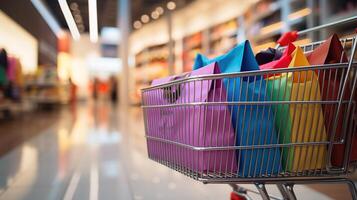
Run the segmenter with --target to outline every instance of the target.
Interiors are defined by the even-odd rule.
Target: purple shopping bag
[[[227,97],[225,89],[221,80],[207,80],[172,81],[194,76],[216,74],[220,73],[216,62],[207,66],[180,76],[175,76],[154,80],[152,84],[159,87],[156,89],[150,90],[143,94],[143,101],[144,105],[151,106],[144,109],[146,114],[146,133],[148,140],[148,151],[149,157],[165,164],[173,164],[197,172],[204,172],[211,171],[224,173],[231,172],[236,172],[235,149],[224,149],[224,147],[235,146],[234,130],[231,123],[229,110],[227,106],[223,104],[207,105],[208,102],[226,102]],[[218,150],[208,150],[204,147],[223,147]]]

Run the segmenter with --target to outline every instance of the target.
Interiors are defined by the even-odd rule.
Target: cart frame
[[[146,136],[148,145],[149,157],[153,160],[203,183],[230,184],[235,192],[240,194],[248,192],[236,184],[255,184],[263,199],[277,199],[268,195],[265,184],[276,184],[284,199],[296,199],[293,189],[294,184],[327,183],[336,183],[345,182],[349,187],[353,199],[357,199],[357,191],[354,184],[348,177],[356,166],[350,163],[349,158],[352,150],[351,141],[356,129],[356,104],[354,100],[357,84],[357,62],[355,62],[357,41],[357,35],[351,38],[341,39],[344,52],[350,56],[348,62],[342,62],[342,55],[339,63],[301,67],[223,74],[205,75],[188,77],[162,84],[142,89],[142,97]],[[231,145],[220,145],[212,143],[201,145],[186,143],[179,139],[186,133],[182,130],[176,138],[170,138],[164,130],[161,135],[161,130],[155,128],[155,123],[159,123],[161,118],[150,119],[149,111],[174,112],[182,109],[184,113],[186,108],[199,108],[197,115],[205,115],[203,110],[208,108],[235,107],[244,109],[244,113],[254,106],[259,107],[269,106],[269,112],[275,109],[274,120],[277,112],[277,108],[270,108],[279,105],[286,105],[295,109],[292,121],[298,124],[298,130],[305,130],[299,133],[309,138],[308,140],[286,142],[270,142],[265,139],[264,143],[241,145],[237,144]],[[223,94],[225,101],[220,98],[216,101],[191,101],[187,99],[183,101],[177,101],[181,93],[170,93],[166,96],[168,103],[159,104],[153,100],[153,95],[157,99],[163,89],[171,91],[178,88],[183,91],[190,84],[195,86],[210,81],[213,85],[213,89],[224,81],[225,85],[233,85],[234,91],[239,90],[241,95],[243,79],[253,82],[255,87],[259,87],[259,91],[267,92],[267,86],[262,85],[262,81],[258,77],[269,77],[278,78],[284,76],[289,80],[296,80],[304,85],[302,99],[298,98],[286,101],[280,100],[266,100],[254,99],[250,101],[231,101]],[[296,168],[286,169],[288,164],[277,172],[262,172],[262,166],[258,166],[260,173],[246,176],[239,171],[227,170],[227,163],[225,169],[220,168],[208,169],[201,169],[182,164],[182,159],[192,159],[185,156],[191,152],[201,152],[197,158],[204,160],[205,153],[216,152],[224,152],[263,151],[271,149],[284,149],[286,148],[294,150],[293,160],[298,159]],[[309,123],[307,117],[301,117],[305,114],[295,115],[299,110],[307,107],[313,109],[313,118],[319,122],[324,120],[318,113],[327,106],[333,106],[332,112],[336,114],[323,129],[328,129],[328,131],[320,129],[320,125]],[[323,96],[325,90],[332,86],[329,82],[336,81],[341,74],[342,79],[336,89],[339,96],[326,100],[309,97],[313,96]],[[311,72],[317,77],[316,82],[328,77],[328,84],[320,86],[321,92],[313,91],[306,86]],[[344,145],[343,161],[341,165],[337,166],[332,163],[333,152],[336,145]],[[299,32],[299,35],[344,23],[357,20],[357,16],[336,22],[316,27]],[[306,54],[318,47],[323,41],[300,46]],[[163,157],[150,155],[153,145],[160,151],[168,148]],[[200,91],[188,91],[190,95],[202,94],[202,87]],[[325,161],[319,166],[318,161],[322,154]],[[313,133],[322,135],[324,131],[328,132],[327,137],[313,135]],[[179,156],[171,151],[178,151],[185,155]],[[260,134],[265,130],[259,130],[258,134],[260,142]],[[178,119],[173,116],[169,119],[173,121]],[[278,47],[278,50],[283,51],[285,47]],[[308,159],[316,166],[310,166]],[[304,157],[306,161],[300,161],[300,157]],[[309,94],[308,98],[304,99],[306,95],[307,90]],[[274,162],[277,156],[274,152]],[[279,87],[283,87],[280,80]],[[341,116],[343,122],[340,127]],[[299,156],[295,156],[297,149]],[[241,157],[237,157],[239,164]],[[248,166],[252,166],[251,159]],[[306,128],[311,130],[306,133]],[[310,155],[310,150],[315,157]],[[281,162],[282,152],[279,157]],[[285,89],[289,83],[285,83]],[[257,131],[254,130],[254,138]],[[241,161],[245,164],[249,161]],[[195,140],[195,136],[190,136]],[[195,160],[191,162],[200,162]]]

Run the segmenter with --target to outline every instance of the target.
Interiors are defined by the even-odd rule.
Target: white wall
[[[13,55],[19,58],[23,68],[23,73],[31,73],[36,71],[38,62],[38,43],[36,39],[29,33],[18,24],[9,17],[3,12],[0,9],[0,48],[5,48],[8,53]]]

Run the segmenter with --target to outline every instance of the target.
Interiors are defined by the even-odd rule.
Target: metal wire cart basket
[[[340,40],[345,52],[337,63],[320,65],[226,74],[215,74],[196,76],[178,76],[170,82],[149,87],[142,90],[142,98],[149,158],[196,180],[206,183],[221,183],[230,184],[241,199],[247,199],[246,190],[236,184],[254,183],[263,199],[276,198],[269,196],[264,184],[276,184],[285,199],[296,199],[293,189],[294,184],[323,183],[332,183],[343,182],[349,185],[353,199],[357,199],[357,194],[354,184],[346,176],[353,171],[355,164],[350,162],[353,137],[356,132],[356,86],[357,78],[356,47],[357,41],[356,36]],[[300,46],[306,56],[319,46],[323,41]],[[301,34],[356,19],[354,18],[299,32]],[[283,51],[285,46],[277,49]]]

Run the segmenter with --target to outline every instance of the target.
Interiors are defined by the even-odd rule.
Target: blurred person
[[[94,101],[96,101],[98,97],[98,85],[99,83],[98,78],[94,78],[93,84],[93,88],[92,95]]]
[[[117,103],[118,97],[117,92],[118,88],[117,83],[118,85],[117,78],[116,80],[115,76],[111,76],[110,81],[110,95],[112,103],[115,104]]]
[[[70,94],[70,102],[73,106],[76,102],[77,96],[77,85],[73,82],[71,78],[69,78]]]
[[[79,87],[75,84],[71,78],[68,79],[69,85],[69,93],[70,91],[69,99],[70,107],[73,119],[75,121],[77,117],[77,89]]]

